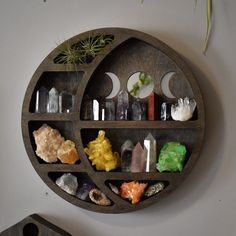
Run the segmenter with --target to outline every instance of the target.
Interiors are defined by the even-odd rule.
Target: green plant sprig
[[[149,83],[153,80],[152,77],[144,72],[140,72],[139,76],[139,80],[137,82],[133,84],[131,91],[130,89],[130,94],[135,97],[136,95],[137,97],[137,94],[141,89],[149,84],[151,84]]]

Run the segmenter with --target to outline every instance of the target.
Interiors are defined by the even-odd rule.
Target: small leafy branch
[[[109,44],[113,41],[114,37],[113,35],[98,35],[93,37],[90,36],[86,39],[72,45],[71,46],[69,42],[67,42],[63,47],[59,48],[59,53],[54,60],[55,64],[71,64],[75,65],[81,63],[79,64],[89,63],[99,54],[101,54],[102,50],[105,46]]]
[[[142,88],[150,84],[152,80],[152,77],[144,72],[140,72],[139,76],[139,80],[135,83],[133,85],[131,91],[130,89],[130,94],[135,97],[136,97],[138,93],[139,93]]]

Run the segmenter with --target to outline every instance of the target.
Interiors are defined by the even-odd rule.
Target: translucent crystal
[[[169,120],[171,116],[170,111],[170,105],[165,102],[163,102],[161,106],[161,120],[165,121]]]
[[[132,153],[134,146],[131,140],[127,140],[122,144],[121,149],[121,167],[123,172],[130,172],[131,170]]]
[[[85,95],[83,99],[82,105],[81,108],[81,119],[84,120],[93,120],[93,106],[92,99],[87,95]]]
[[[105,104],[104,100],[100,100],[99,105],[99,120],[100,120],[104,121],[105,119]]]
[[[117,101],[117,105],[116,120],[128,120],[128,116],[129,102],[129,96],[127,91],[123,90],[121,90],[118,95]]]
[[[99,103],[95,98],[93,101],[93,120],[99,120]]]
[[[59,96],[59,112],[62,113],[68,113],[72,112],[73,109],[74,97],[72,94],[66,91],[62,91]]]
[[[142,107],[140,101],[137,100],[133,102],[131,107],[132,111],[132,120],[141,120],[142,118]]]
[[[153,137],[151,133],[150,132],[146,138],[145,137],[144,144],[144,151],[145,155],[146,163],[145,171],[148,172],[152,172],[156,171],[156,158],[157,154],[156,149],[156,141],[154,137]]]
[[[79,199],[87,201],[89,200],[89,193],[95,186],[95,185],[90,183],[84,182],[82,186],[83,187],[78,188],[76,195]]]
[[[57,90],[53,87],[49,92],[48,103],[47,108],[47,112],[50,113],[57,113],[59,110],[59,95]]]
[[[106,100],[105,103],[105,120],[115,120],[115,102],[112,100]]]
[[[62,177],[57,178],[56,183],[61,189],[65,191],[69,194],[74,195],[76,195],[76,191],[78,187],[77,177],[76,177],[70,173],[66,173],[61,176]]]
[[[139,142],[138,142],[134,148],[132,154],[131,168],[131,172],[144,172],[145,170],[145,161],[144,150]]]
[[[181,98],[178,99],[178,103],[171,106],[171,115],[173,119],[173,120],[180,121],[186,121],[192,118],[193,113],[196,107],[196,102],[194,99],[190,99],[186,97],[186,98],[183,99]]]
[[[36,101],[35,112],[40,113],[45,113],[47,112],[48,96],[48,91],[45,87],[41,87],[36,93]]]

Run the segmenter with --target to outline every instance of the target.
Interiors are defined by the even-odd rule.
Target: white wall
[[[144,0],[144,4],[140,4],[140,0],[47,0],[45,4],[42,0],[0,0],[0,88],[1,132],[0,145],[1,150],[0,179],[0,232],[32,213],[37,213],[74,235],[88,236],[93,235],[101,236],[140,235],[159,235],[166,236],[175,235],[190,236],[209,235],[220,236],[224,235],[231,236],[236,235],[236,190],[235,186],[236,176],[235,136],[236,130],[235,125],[236,111],[235,107],[236,69],[235,59],[236,47],[236,0],[230,0],[214,1],[215,23],[211,43],[206,57],[201,54],[202,41],[205,29],[205,1],[198,1],[199,5],[195,15],[193,9],[193,0]],[[200,159],[188,179],[172,194],[158,204],[137,212],[117,215],[101,214],[86,211],[68,203],[49,189],[40,178],[32,167],[25,151],[21,135],[21,108],[25,91],[33,73],[46,55],[59,43],[88,29],[113,26],[132,28],[143,31],[159,38],[183,55],[191,66],[198,79],[206,103],[206,136]]]

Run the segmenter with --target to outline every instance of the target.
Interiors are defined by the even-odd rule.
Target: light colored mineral
[[[105,194],[98,189],[95,188],[91,190],[90,189],[89,196],[92,202],[96,203],[97,205],[106,206],[111,205],[111,201],[107,198]]]
[[[58,130],[52,128],[46,124],[43,124],[39,129],[33,132],[33,134],[37,148],[36,151],[37,156],[38,156],[46,162],[48,163],[52,163],[57,161],[57,152],[59,148],[64,140],[64,139],[61,135]]]
[[[178,103],[171,106],[171,117],[174,119],[172,120],[181,121],[186,121],[192,118],[193,113],[196,107],[196,102],[194,99],[190,99],[186,97],[186,98],[183,99],[181,98],[178,99]]]
[[[101,130],[100,130],[96,139],[90,142],[89,143],[86,148],[84,148],[85,153],[90,157],[87,158],[92,161],[92,165],[95,165],[97,170],[102,170],[109,171],[113,169],[115,169],[120,166],[120,158],[118,153],[116,152],[112,153],[112,147],[108,138],[105,137],[105,131]]]
[[[145,191],[145,195],[146,197],[150,197],[154,195],[163,190],[165,186],[164,187],[164,183],[160,182],[157,183],[149,186],[147,190]]]
[[[57,152],[57,156],[58,158],[62,163],[73,164],[77,161],[79,160],[78,152],[77,151],[75,147],[75,143],[70,140],[63,141]]]
[[[71,195],[76,195],[76,193],[78,186],[77,177],[76,177],[70,173],[66,173],[61,176],[62,177],[57,178],[56,183],[60,188],[66,192]]]

